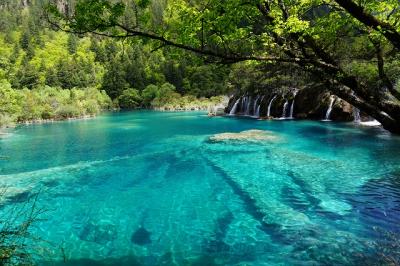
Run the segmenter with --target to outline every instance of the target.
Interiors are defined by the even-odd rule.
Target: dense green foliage
[[[117,99],[117,102],[120,107],[126,109],[133,109],[141,107],[144,107],[161,110],[203,110],[219,104],[223,101],[223,97],[219,96],[214,96],[209,98],[203,97],[198,98],[192,95],[185,95],[183,96],[177,92],[175,86],[169,83],[165,83],[160,86],[157,86],[153,84],[147,86],[141,93],[136,89],[125,89]]]
[[[198,100],[199,98],[210,97],[227,93],[228,88],[226,83],[229,72],[227,67],[204,65],[194,56],[179,57],[176,53],[166,53],[159,49],[154,52],[151,44],[141,41],[127,42],[96,36],[76,35],[50,29],[48,24],[43,18],[43,7],[46,1],[36,1],[25,1],[6,1],[0,5],[0,75],[2,102],[0,109],[1,126],[12,122],[41,119],[59,119],[97,113],[102,109],[111,106],[103,91],[113,100],[113,106],[130,109],[142,107],[153,108],[164,108],[196,106],[209,106],[203,102],[212,102],[216,100]],[[155,88],[153,95],[149,95],[148,87]]]
[[[37,88],[30,90],[26,88],[21,90],[12,89],[10,84],[4,81],[0,81],[0,127],[10,125],[18,122],[48,119],[54,119],[58,120],[73,117],[80,117],[88,115],[96,115],[102,110],[110,108],[112,103],[110,99],[104,92],[94,88],[77,89],[65,90],[46,86]]]

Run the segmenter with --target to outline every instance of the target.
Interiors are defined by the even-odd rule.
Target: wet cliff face
[[[322,88],[310,87],[297,90],[298,89],[272,90],[257,95],[253,94],[241,95],[234,95],[230,100],[225,112],[229,115],[236,102],[237,104],[235,115],[243,115],[258,116],[262,118],[289,118],[292,108],[293,118],[300,119],[305,119],[320,120],[326,118],[327,111],[332,103],[329,119],[336,121],[354,121],[354,108],[347,102],[337,97],[332,95],[327,91]],[[259,105],[259,115],[253,111],[258,109]],[[286,102],[286,112],[283,111]],[[268,116],[268,108],[270,116]],[[365,119],[362,114],[362,119]]]

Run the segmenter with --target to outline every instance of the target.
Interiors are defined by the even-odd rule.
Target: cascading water
[[[285,119],[286,117],[287,108],[288,104],[288,100],[286,100],[286,102],[284,104],[282,114],[281,119]]]
[[[256,100],[254,101],[253,110],[253,114],[255,117],[257,109],[257,104],[260,97],[261,96],[257,96]]]
[[[243,112],[245,107],[246,96],[245,96],[241,98],[240,107],[240,112]]]
[[[353,112],[354,118],[354,122],[356,123],[360,123],[361,121],[360,110],[358,108],[354,108]]]
[[[273,101],[276,99],[277,95],[275,95],[271,100],[268,106],[267,115],[267,117],[270,117],[270,112]]]
[[[230,112],[229,115],[235,115],[237,110],[237,108],[241,99],[239,98],[235,103]]]
[[[253,97],[249,96],[246,101],[247,104],[246,105],[245,115],[250,115],[250,107],[252,98]]]
[[[325,115],[325,119],[322,121],[330,121],[330,116],[333,106],[334,100],[335,102],[335,97],[331,96],[330,101],[330,102],[329,106]]]
[[[255,115],[253,116],[257,117],[260,117],[260,112],[261,104],[265,96],[262,96],[260,101],[259,102],[258,107],[256,109]]]
[[[294,117],[293,118],[294,108],[295,98],[297,94],[298,90],[296,88],[293,93],[293,99],[290,110],[290,114],[289,119],[293,119]]]
[[[261,105],[258,105],[257,110],[256,108],[256,112],[254,116],[256,117],[260,117],[260,109]]]

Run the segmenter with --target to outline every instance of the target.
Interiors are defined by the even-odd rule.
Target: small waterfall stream
[[[287,99],[283,106],[283,109],[281,119],[285,119],[286,117],[287,108],[289,103]]]
[[[330,116],[333,106],[334,100],[335,102],[335,98],[336,97],[332,96],[331,95],[330,102],[329,106],[325,115],[325,119],[322,121],[330,121]]]
[[[257,104],[259,100],[260,97],[259,94],[254,102],[253,107],[253,116],[255,116],[257,111]]]
[[[294,108],[295,98],[297,94],[298,90],[296,88],[293,93],[293,99],[290,110],[290,114],[289,119],[293,119],[294,118],[293,116],[294,112]]]
[[[252,97],[250,96],[248,97],[246,97],[246,104],[245,115],[250,115],[250,108]]]
[[[361,121],[360,111],[359,109],[354,107],[353,113],[354,117],[354,122],[356,123],[360,123]]]
[[[277,95],[275,95],[271,100],[268,106],[267,115],[267,117],[270,117],[270,112],[273,101],[276,99]]]
[[[262,96],[260,102],[259,100],[258,107],[256,109],[254,116],[256,117],[260,117],[260,112],[261,104],[264,99],[265,96]]]
[[[246,103],[246,96],[245,96],[241,97],[239,112],[244,112]]]
[[[229,115],[235,115],[237,110],[237,108],[241,99],[239,98],[235,103],[230,112]]]

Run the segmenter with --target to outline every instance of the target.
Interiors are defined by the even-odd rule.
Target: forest
[[[229,74],[229,68],[225,66],[205,65],[197,58],[193,56],[183,57],[160,50],[152,51],[151,45],[144,41],[138,40],[131,41],[115,40],[95,35],[69,34],[55,29],[44,18],[45,1],[3,1],[0,8],[0,126],[7,126],[26,121],[58,120],[97,114],[101,111],[119,109],[155,108],[160,109],[203,109],[219,103],[222,95],[228,92],[227,82]]]

